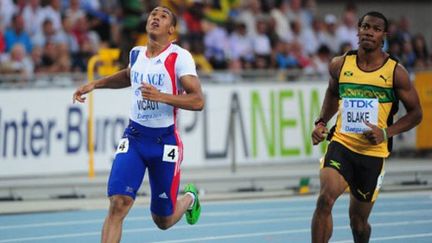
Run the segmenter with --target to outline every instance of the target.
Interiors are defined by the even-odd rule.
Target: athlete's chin
[[[156,39],[158,39],[159,35],[160,37],[161,35],[162,34],[155,31],[151,31],[147,33],[149,38],[153,40]]]
[[[361,43],[359,47],[360,48],[364,50],[365,52],[369,52],[373,51],[377,49],[377,47],[373,45],[371,45],[368,43]]]

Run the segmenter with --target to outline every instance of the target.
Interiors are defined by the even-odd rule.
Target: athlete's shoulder
[[[336,56],[332,58],[329,64],[329,70],[330,74],[333,78],[337,80],[339,77],[340,72],[347,56],[349,55],[353,55],[351,53],[351,51],[349,51],[342,55]]]
[[[141,50],[146,50],[147,48],[147,46],[134,46],[131,50],[131,51],[136,50],[143,51]]]
[[[171,46],[172,53],[173,52],[175,52],[179,54],[180,55],[191,55],[191,53],[186,49],[174,43]]]
[[[400,62],[399,58],[398,58],[395,56],[389,53],[386,54],[388,54],[388,58],[391,60],[392,60],[397,63],[401,63]]]
[[[344,54],[341,56],[352,56],[357,55],[358,51],[356,50],[350,50],[348,51]]]
[[[146,51],[147,47],[148,46],[135,46],[131,49],[131,53],[133,51]]]

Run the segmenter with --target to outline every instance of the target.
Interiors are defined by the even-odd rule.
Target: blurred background
[[[195,182],[208,197],[234,192],[236,196],[254,193],[296,194],[303,185],[307,187],[306,193],[317,192],[318,161],[325,151],[326,143],[313,147],[310,140],[313,123],[319,113],[328,79],[328,63],[331,58],[357,48],[357,21],[367,11],[381,11],[389,20],[389,34],[382,48],[398,59],[407,68],[420,96],[424,111],[424,119],[420,126],[395,138],[394,152],[387,165],[388,175],[384,189],[429,189],[432,176],[432,131],[429,127],[432,123],[432,57],[430,50],[432,43],[431,0],[400,1],[396,0],[353,1],[331,0],[165,0],[160,1],[116,0],[0,0],[0,201],[19,201],[73,198],[104,198],[106,181],[117,144],[128,121],[129,90],[99,90],[94,93],[93,113],[87,104],[72,104],[72,95],[76,87],[88,81],[127,66],[128,52],[134,45],[145,45],[147,41],[145,26],[148,13],[157,5],[167,6],[178,16],[177,33],[173,41],[190,51],[195,59],[207,101],[205,110],[198,113],[182,111],[179,120],[179,127],[185,146],[182,183]],[[102,53],[106,50],[118,49],[120,54],[107,57]],[[140,194],[147,198],[149,190],[146,178]],[[93,142],[88,143],[89,119],[92,125]],[[95,56],[102,57],[93,65],[89,65],[89,60]],[[10,211],[18,210],[15,205]]]

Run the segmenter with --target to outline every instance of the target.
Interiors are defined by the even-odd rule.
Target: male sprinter
[[[183,156],[183,147],[176,128],[177,108],[192,110],[202,110],[204,106],[204,100],[199,79],[196,72],[195,64],[190,53],[184,49],[170,42],[170,36],[174,33],[176,24],[176,16],[168,9],[164,7],[157,7],[150,12],[146,27],[149,38],[148,46],[136,46],[130,52],[130,62],[128,67],[112,75],[79,87],[73,95],[73,101],[85,102],[83,95],[99,88],[122,88],[131,86],[131,99],[130,124],[126,129],[117,149],[108,183],[108,194],[110,201],[109,211],[104,223],[102,234],[102,242],[119,242],[121,238],[123,220],[132,206],[138,190],[142,182],[146,169],[148,169],[151,189],[151,209],[153,220],[158,227],[163,230],[170,228],[186,213],[186,219],[189,224],[195,224],[198,220],[201,210],[196,188],[193,184],[188,184],[185,189],[186,194],[177,201],[180,176],[180,166]]]
[[[422,113],[417,93],[410,81],[406,69],[381,49],[382,44],[387,32],[388,24],[386,17],[379,12],[368,12],[358,22],[359,49],[334,58],[329,65],[330,78],[320,116],[315,123],[315,128],[312,134],[312,140],[314,145],[323,141],[328,131],[326,127],[327,123],[339,109],[336,124],[327,137],[331,142],[325,155],[320,173],[320,192],[317,202],[312,222],[312,242],[328,242],[332,234],[332,207],[339,196],[349,187],[350,191],[350,199],[349,216],[354,242],[368,242],[371,234],[371,229],[368,219],[382,183],[384,172],[384,160],[388,157],[391,150],[392,141],[391,137],[415,127],[422,120]],[[392,119],[397,110],[397,105],[400,99],[408,112],[392,125]]]

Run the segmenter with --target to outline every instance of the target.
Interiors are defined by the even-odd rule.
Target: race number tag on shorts
[[[120,141],[116,151],[116,155],[118,153],[126,153],[128,152],[129,144],[128,138],[122,138]]]
[[[342,127],[341,131],[344,133],[362,133],[367,130],[371,129],[363,123],[366,121],[377,126],[378,122],[378,99],[358,98],[342,98]]]
[[[378,191],[381,187],[382,186],[385,173],[384,170],[378,177],[377,182],[376,188]]]
[[[178,161],[179,152],[178,150],[178,146],[174,145],[164,145],[163,157],[163,161],[168,162],[174,162],[174,163]]]

